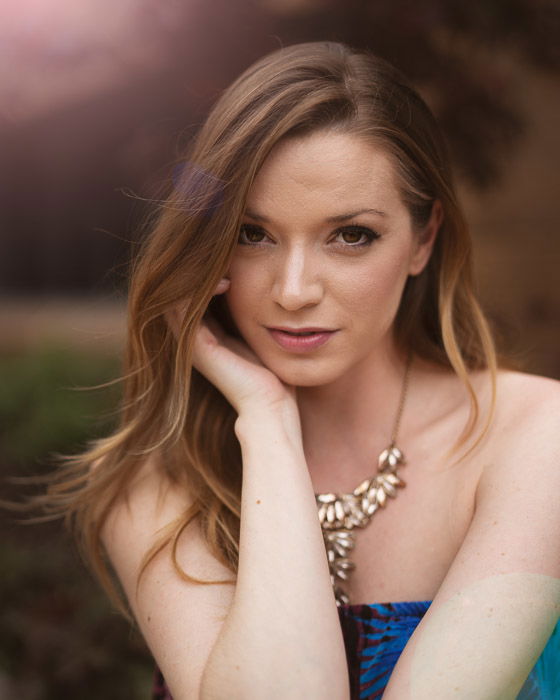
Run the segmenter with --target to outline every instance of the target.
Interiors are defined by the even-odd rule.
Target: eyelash
[[[350,225],[337,230],[337,235],[345,233],[353,233],[360,234],[366,238],[360,243],[342,243],[341,247],[348,249],[365,247],[371,245],[374,240],[380,238],[380,235],[367,227],[355,225]],[[259,247],[264,241],[252,242],[245,242],[240,239],[244,233],[251,232],[266,235],[264,231],[261,227],[250,224],[243,224],[240,229],[240,233],[238,241],[240,245]]]

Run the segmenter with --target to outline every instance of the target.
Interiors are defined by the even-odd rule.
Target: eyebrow
[[[364,208],[352,212],[340,214],[325,218],[325,221],[331,223],[337,223],[351,219],[361,214],[370,213],[383,217],[387,217],[387,214],[381,210],[369,208]],[[257,221],[260,221],[264,223],[270,223],[270,220],[266,217],[249,209],[246,208],[245,215]]]

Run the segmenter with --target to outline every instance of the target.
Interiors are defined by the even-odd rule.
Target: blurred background
[[[441,121],[451,146],[460,192],[475,239],[478,284],[482,300],[507,351],[525,370],[560,378],[558,273],[560,260],[559,224],[560,100],[560,7],[555,0],[345,0],[2,0],[0,7],[0,438],[1,498],[15,498],[24,488],[10,483],[6,477],[44,474],[52,469],[52,453],[79,450],[87,440],[110,430],[116,390],[84,392],[75,389],[118,377],[124,326],[127,263],[134,251],[139,224],[171,177],[171,165],[222,89],[253,60],[275,48],[300,41],[330,39],[372,49],[401,68],[417,86]],[[153,664],[136,632],[111,609],[78,558],[60,523],[22,526],[2,510],[0,553],[0,699],[149,698]]]

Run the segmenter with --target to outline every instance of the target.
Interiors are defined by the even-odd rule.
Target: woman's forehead
[[[400,193],[396,184],[395,171],[391,158],[382,148],[354,135],[328,131],[286,139],[275,146],[259,170],[250,190],[247,200],[247,209],[265,218],[266,212],[262,208],[271,209],[292,205],[317,202],[323,205],[328,202],[333,216],[346,212],[363,209],[370,209],[382,212],[400,203]]]

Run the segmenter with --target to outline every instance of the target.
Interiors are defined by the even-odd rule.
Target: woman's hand
[[[206,377],[226,398],[239,414],[265,410],[295,411],[298,416],[294,387],[284,384],[275,374],[265,367],[257,356],[245,342],[226,334],[217,321],[211,318],[206,318],[199,328],[195,339],[193,359],[194,367]],[[229,287],[230,281],[224,277],[216,287],[215,295],[224,293]]]

